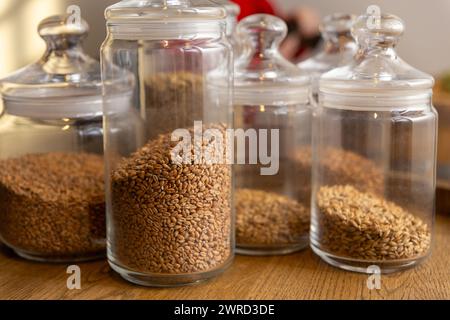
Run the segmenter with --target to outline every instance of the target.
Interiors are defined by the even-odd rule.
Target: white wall
[[[414,66],[427,72],[436,75],[440,75],[443,71],[450,70],[450,0],[333,0],[273,0],[281,8],[285,11],[297,6],[310,6],[318,9],[323,16],[335,12],[347,12],[357,14],[364,12],[368,6],[372,4],[380,6],[383,11],[395,14],[402,18],[405,22],[406,26],[406,32],[398,47],[398,51],[403,59]]]

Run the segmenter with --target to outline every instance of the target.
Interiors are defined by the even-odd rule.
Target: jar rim
[[[361,91],[350,94],[348,92],[344,93],[338,89],[332,90],[321,87],[319,94],[319,102],[322,107],[328,108],[348,110],[370,111],[374,110],[379,111],[383,110],[387,111],[391,110],[404,109],[413,110],[414,108],[421,109],[432,107],[432,89],[414,90],[409,90],[375,91]]]
[[[142,24],[159,22],[164,24],[181,22],[210,21],[224,20],[227,16],[226,9],[222,6],[211,2],[209,6],[204,4],[197,6],[187,5],[183,6],[167,5],[162,6],[149,3],[144,3],[129,1],[122,1],[122,2],[109,6],[105,11],[105,17],[108,23],[117,23],[115,24],[126,23],[132,21],[137,21]]]
[[[256,86],[254,85],[234,87],[234,94],[233,103],[236,105],[274,105],[272,106],[281,105],[309,104],[311,91],[309,86],[296,86],[294,85],[288,86],[284,84],[275,85],[271,84],[261,84]]]

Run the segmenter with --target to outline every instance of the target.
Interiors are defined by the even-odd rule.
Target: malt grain
[[[128,268],[143,273],[176,274],[203,272],[218,268],[230,259],[232,254],[231,222],[232,218],[231,198],[232,184],[231,166],[224,164],[190,164],[176,165],[171,162],[170,150],[174,147],[169,134],[161,134],[128,158],[124,159],[112,173],[112,214],[112,228],[111,251],[116,262]],[[205,143],[201,148],[207,148]]]
[[[342,186],[338,185],[330,187],[321,187],[317,195],[317,216],[319,228],[318,241],[323,249],[331,254],[353,258],[374,261],[410,259],[426,255],[430,247],[431,241],[430,227],[419,218],[393,203],[385,200],[379,196],[369,193],[361,192],[349,185]]]
[[[105,214],[103,157],[91,154],[79,153],[57,153],[32,154],[0,161],[0,235],[4,242],[14,249],[27,254],[50,259],[80,259],[103,252],[105,248]]]
[[[236,238],[238,244],[249,245],[275,245],[296,244],[309,232],[309,213],[303,205],[285,196],[270,192],[248,189],[237,189],[235,197],[236,205]]]

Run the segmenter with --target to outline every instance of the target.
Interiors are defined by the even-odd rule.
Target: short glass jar
[[[311,110],[309,104],[310,80],[293,64],[284,59],[278,50],[281,42],[287,34],[287,25],[280,19],[273,16],[260,14],[247,17],[238,24],[238,32],[243,38],[243,44],[250,49],[236,61],[235,68],[234,104],[235,112],[235,128],[242,131],[242,135],[236,135],[241,142],[236,144],[237,159],[235,200],[236,204],[236,237],[238,253],[254,255],[285,254],[302,249],[308,245],[309,224],[311,161],[302,166],[298,165],[295,156],[299,154],[311,158]]]
[[[100,64],[82,51],[81,42],[87,36],[88,26],[84,21],[73,23],[68,15],[49,17],[40,23],[38,31],[47,44],[47,50],[39,61],[20,70],[0,81],[0,87],[4,108],[0,121],[0,239],[21,256],[32,260],[62,262],[87,260],[104,256],[106,243],[103,154],[102,109],[102,90]]]
[[[226,16],[224,8],[209,1],[194,1],[131,0],[118,3],[106,9],[108,35],[102,47],[102,69],[105,99],[105,154],[107,169],[108,260],[112,268],[126,279],[134,283],[150,286],[175,286],[198,282],[219,275],[230,265],[234,257],[233,208],[232,199],[233,189],[232,166],[225,156],[225,131],[232,128],[233,115],[231,102],[232,86],[232,51],[226,37]],[[132,92],[127,103],[118,106],[114,97],[123,92]]]
[[[358,18],[352,30],[359,46],[355,60],[349,65],[332,70],[320,78],[320,105],[317,111],[317,134],[314,138],[313,199],[311,241],[313,250],[328,263],[350,271],[368,272],[368,267],[376,265],[384,272],[391,272],[415,265],[424,260],[430,254],[433,231],[436,180],[437,114],[431,103],[433,78],[411,67],[400,59],[394,49],[404,31],[404,24],[397,16],[382,14],[377,25],[370,24],[370,16],[364,15]]]

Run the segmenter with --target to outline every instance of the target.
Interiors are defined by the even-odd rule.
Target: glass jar
[[[294,158],[297,150],[303,150],[305,154],[310,153],[311,139],[311,110],[309,106],[310,80],[296,66],[283,58],[278,49],[281,42],[287,35],[287,25],[280,19],[271,15],[257,14],[246,18],[239,23],[238,31],[246,40],[246,47],[251,48],[235,62],[235,96],[234,101],[236,129],[242,130],[242,135],[236,134],[237,139],[236,150],[237,155],[235,200],[236,204],[236,230],[237,252],[252,255],[283,254],[294,252],[307,246],[309,229],[310,181],[311,162],[303,167],[297,166]]]
[[[321,50],[310,58],[298,64],[300,68],[311,76],[312,80],[312,88],[315,103],[318,99],[319,83],[319,79],[321,75],[337,67],[348,64],[352,59],[357,50],[357,46],[351,34],[351,27],[356,17],[350,14],[336,13],[324,18],[320,26],[321,34],[324,42]]]
[[[39,24],[38,33],[47,43],[47,50],[39,61],[20,70],[0,81],[4,109],[0,117],[0,235],[2,241],[19,255],[32,260],[59,262],[87,260],[104,256],[106,231],[104,189],[102,114],[102,92],[100,64],[83,52],[81,44],[88,31],[88,26],[84,21],[73,23],[68,15],[48,17]]]
[[[221,274],[231,263],[234,256],[233,214],[232,199],[233,186],[231,161],[227,161],[225,133],[232,128],[232,50],[226,38],[226,14],[224,8],[209,1],[193,1],[131,0],[118,3],[106,9],[108,35],[102,47],[102,69],[105,99],[105,154],[107,169],[107,193],[108,259],[112,268],[128,281],[147,286],[174,286],[197,282]],[[128,90],[132,92],[127,103],[119,106],[113,97]]]
[[[352,30],[359,47],[355,60],[347,66],[335,69],[322,76],[320,82],[320,105],[317,111],[317,134],[314,138],[313,199],[311,241],[313,250],[328,263],[347,270],[365,272],[369,266],[376,265],[384,272],[391,272],[415,265],[424,260],[430,254],[434,216],[436,173],[436,147],[437,114],[431,103],[433,81],[432,77],[415,69],[401,60],[394,49],[404,31],[404,24],[398,17],[383,13],[378,19],[365,15],[358,18]]]

